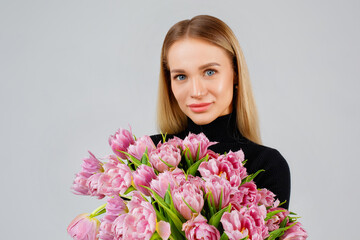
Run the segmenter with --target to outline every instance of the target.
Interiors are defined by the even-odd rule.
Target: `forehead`
[[[176,68],[194,68],[201,65],[211,62],[216,62],[222,65],[226,65],[231,64],[230,58],[227,53],[224,49],[214,44],[207,41],[201,39],[189,38],[184,38],[186,39],[179,40],[172,44],[168,51],[167,61],[169,69]]]

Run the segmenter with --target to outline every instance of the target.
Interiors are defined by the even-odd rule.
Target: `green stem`
[[[92,218],[102,214],[106,212],[105,206],[106,208],[107,203],[104,204],[100,206],[91,213],[89,217]]]

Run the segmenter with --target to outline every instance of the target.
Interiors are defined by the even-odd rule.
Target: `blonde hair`
[[[214,44],[224,49],[233,61],[233,66],[237,83],[237,91],[234,92],[233,103],[233,111],[236,111],[236,118],[237,126],[241,134],[248,139],[256,143],[261,144],[259,125],[255,101],[253,96],[249,74],[246,62],[242,51],[238,41],[231,29],[221,20],[212,16],[206,15],[198,15],[189,20],[184,20],[177,23],[170,28],[164,40],[161,53],[160,73],[159,80],[157,112],[157,118],[158,126],[161,132],[172,134],[178,133],[186,129],[187,125],[187,117],[180,108],[171,90],[170,72],[167,62],[167,56],[169,49],[173,43],[179,40],[190,37],[204,40]]]

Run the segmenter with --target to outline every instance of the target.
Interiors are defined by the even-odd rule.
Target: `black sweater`
[[[286,161],[280,153],[275,149],[257,144],[247,139],[241,135],[237,128],[234,114],[230,114],[220,117],[206,125],[196,125],[192,120],[188,118],[188,126],[186,130],[180,133],[173,135],[168,135],[167,140],[175,136],[184,139],[190,132],[197,134],[203,132],[209,140],[219,142],[216,144],[208,148],[219,154],[231,151],[235,152],[242,149],[247,160],[246,166],[248,174],[254,173],[262,168],[266,171],[260,173],[254,180],[258,188],[265,188],[273,192],[280,201],[281,202],[286,201],[286,203],[281,207],[288,208],[290,195],[290,173],[288,165]],[[151,137],[155,144],[162,140],[161,134],[151,136]]]

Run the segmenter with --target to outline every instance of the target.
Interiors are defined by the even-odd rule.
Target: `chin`
[[[189,116],[189,117],[195,124],[200,125],[205,125],[210,123],[216,119],[216,117],[206,115],[200,116],[200,115],[198,116]]]

